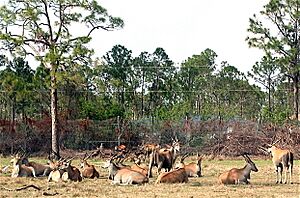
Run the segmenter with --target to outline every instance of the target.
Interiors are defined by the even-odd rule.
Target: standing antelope
[[[203,176],[201,174],[201,168],[202,156],[201,158],[197,152],[197,163],[193,162],[190,163],[186,165],[184,162],[184,160],[188,155],[189,154],[184,155],[180,160],[180,162],[174,167],[177,168],[184,168],[189,178],[190,177],[199,177]]]
[[[169,172],[161,173],[158,177],[155,183],[157,184],[160,183],[187,183],[188,181],[188,176],[185,169],[184,168],[180,168]]]
[[[112,157],[111,159],[107,161],[103,168],[108,168],[109,172],[108,178],[113,180],[112,183],[113,184],[120,184],[124,185],[133,184],[143,184],[148,182],[148,178],[144,175],[139,172],[132,170],[129,168],[124,167],[124,168],[119,167],[112,161]]]
[[[157,171],[158,175],[163,167],[164,168],[168,171],[170,171],[173,167],[173,165],[176,159],[178,153],[180,149],[180,145],[178,141],[174,141],[171,147],[172,148],[165,148],[161,149],[157,148],[153,151],[152,152],[149,157],[150,158],[149,163],[148,173],[148,177],[152,177],[152,167],[155,166],[158,168]]]
[[[287,172],[289,172],[290,178],[290,182],[292,185],[292,177],[293,159],[293,154],[290,150],[284,149],[280,149],[274,146],[272,146],[266,150],[270,153],[271,153],[272,157],[272,159],[276,172],[277,176],[276,179],[276,183],[281,183],[282,183],[282,173],[285,168],[285,177],[284,182],[286,185],[287,181]],[[280,174],[280,182],[279,181],[279,172]]]
[[[12,172],[11,177],[36,177],[35,171],[33,167],[25,166],[27,165],[22,164],[22,160],[23,158],[17,154],[15,156],[11,156],[14,158],[10,161],[12,164],[13,168]]]
[[[96,169],[94,165],[92,165],[88,164],[87,159],[92,155],[88,156],[85,156],[88,154],[85,154],[84,158],[80,161],[80,167],[82,170],[81,169],[82,175],[82,177],[87,178],[92,178],[90,179],[99,178],[99,173]]]
[[[234,168],[228,171],[221,174],[218,179],[220,184],[238,184],[242,183],[247,184],[251,183],[247,180],[250,179],[250,175],[251,171],[257,172],[258,170],[256,166],[253,161],[252,162],[248,155],[244,154],[242,155],[247,163],[244,167],[245,168],[237,169],[239,168]]]

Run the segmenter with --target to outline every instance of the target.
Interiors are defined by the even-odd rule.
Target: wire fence
[[[104,121],[88,120],[68,120],[60,119],[59,126],[59,143],[62,149],[91,150],[98,148],[102,145],[106,148],[112,148],[123,143],[129,147],[135,147],[147,143],[170,144],[172,139],[177,138],[181,143],[184,152],[197,152],[209,155],[223,155],[236,156],[246,152],[256,155],[264,154],[258,148],[263,145],[267,144],[271,144],[274,139],[278,139],[281,146],[291,148],[299,153],[300,149],[300,129],[297,123],[290,123],[280,126],[266,123],[264,124],[248,120],[233,120],[223,121],[215,119],[208,120],[194,119],[193,118],[174,121],[149,118],[138,120],[122,120],[118,117]],[[41,152],[48,152],[51,147],[51,118],[47,117],[39,120],[33,120],[29,119],[12,123],[8,120],[0,120],[0,153],[9,154],[21,149],[30,153]]]

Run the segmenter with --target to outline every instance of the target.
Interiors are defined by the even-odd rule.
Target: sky
[[[134,56],[138,56],[140,52],[146,51],[152,54],[157,47],[162,47],[175,63],[180,63],[195,54],[199,54],[208,47],[213,50],[218,54],[217,62],[226,61],[240,70],[244,72],[251,70],[256,61],[260,60],[263,54],[259,49],[249,48],[245,38],[250,34],[246,32],[249,25],[249,18],[258,13],[262,10],[264,5],[268,3],[268,0],[185,0],[187,1],[177,0],[99,0],[100,4],[108,10],[109,14],[120,17],[124,20],[125,24],[124,28],[120,30],[112,32],[99,31],[93,35],[92,45],[100,56],[111,50],[114,45],[120,44],[132,51]]]
[[[162,47],[169,56],[172,61],[179,64],[193,55],[199,54],[208,47],[218,54],[217,62],[226,61],[240,70],[244,72],[250,71],[255,62],[259,61],[263,55],[261,50],[253,48],[249,48],[245,38],[250,34],[246,32],[249,25],[249,18],[258,13],[269,0],[185,0],[187,1],[178,0],[97,0],[101,5],[108,10],[109,15],[121,17],[124,21],[125,25],[123,29],[111,32],[107,32],[103,30],[95,31],[90,46],[94,48],[97,56],[101,57],[115,45],[119,44],[124,46],[133,52],[133,56],[138,56],[141,52],[146,51],[152,54],[157,47]],[[9,0],[0,0],[0,5],[3,4]],[[80,32],[80,27],[74,30]]]

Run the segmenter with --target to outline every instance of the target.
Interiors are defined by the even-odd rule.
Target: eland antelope
[[[247,184],[251,183],[248,180],[250,179],[250,175],[251,171],[257,172],[258,170],[254,162],[250,159],[248,155],[244,154],[242,155],[247,163],[242,169],[234,168],[221,174],[218,179],[219,183],[222,184],[240,184],[242,183]]]

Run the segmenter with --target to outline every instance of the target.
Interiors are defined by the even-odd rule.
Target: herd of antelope
[[[128,153],[126,146],[122,145],[115,148],[115,153],[104,163],[102,167],[108,170],[108,177],[112,184],[123,185],[149,183],[149,178],[153,178],[152,168],[157,166],[157,175],[156,184],[163,183],[185,183],[189,181],[189,177],[202,177],[201,166],[202,158],[197,152],[197,158],[195,162],[187,163],[183,162],[190,154],[179,155],[180,151],[180,144],[177,139],[170,145],[161,146],[157,144],[145,144],[135,151],[131,158],[135,162],[131,166],[122,164]],[[80,159],[80,167],[78,168],[71,164],[74,157],[70,158],[61,158],[58,160],[51,159],[49,153],[47,165],[31,161],[29,161],[28,156],[16,154],[12,157],[11,163],[12,163],[11,177],[37,177],[41,176],[48,177],[48,182],[73,181],[80,182],[85,178],[95,179],[101,177],[95,166],[88,163],[88,160],[94,153],[89,154],[85,153],[84,157]],[[271,154],[277,176],[276,183],[288,183],[288,175],[289,181],[292,185],[293,153],[289,150],[278,149],[274,144],[267,147],[258,148]],[[251,170],[257,173],[258,169],[255,164],[246,153],[242,154],[246,162],[244,168],[233,168],[219,175],[218,180],[218,184],[249,184]],[[4,172],[8,170],[8,166],[5,166],[0,172]],[[285,171],[285,175],[284,182],[282,175]],[[149,163],[143,165],[141,161]],[[175,163],[178,157],[179,161]]]

